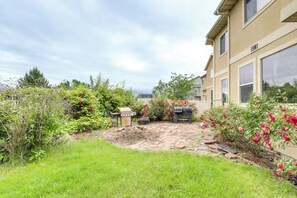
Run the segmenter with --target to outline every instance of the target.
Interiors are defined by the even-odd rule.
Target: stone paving
[[[121,128],[117,129],[116,128],[103,132],[100,136],[104,139],[122,147],[140,150],[159,150],[163,151],[174,150],[182,150],[190,152],[194,152],[202,154],[208,154],[215,155],[216,153],[211,151],[211,148],[204,143],[214,139],[214,133],[209,129],[202,129],[198,123],[181,123],[159,122],[154,122],[147,125],[137,125],[130,127]]]

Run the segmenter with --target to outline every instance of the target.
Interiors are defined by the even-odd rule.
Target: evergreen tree
[[[25,76],[18,81],[18,87],[49,87],[49,84],[48,80],[46,80],[43,74],[43,73],[40,72],[37,67],[32,68],[29,72],[25,74]]]

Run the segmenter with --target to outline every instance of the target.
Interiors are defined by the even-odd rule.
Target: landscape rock
[[[226,153],[225,156],[226,157],[229,159],[236,159],[239,157],[237,155],[229,152],[230,153]]]

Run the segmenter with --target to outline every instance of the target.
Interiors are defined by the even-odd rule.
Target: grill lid
[[[174,107],[174,111],[173,109],[174,113],[182,113],[183,109],[183,107]]]

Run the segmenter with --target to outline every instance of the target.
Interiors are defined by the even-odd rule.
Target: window
[[[287,101],[282,98],[278,98],[279,102],[297,103],[297,48],[297,44],[288,48],[266,57],[261,60],[262,66],[262,90],[263,94],[272,97],[278,95],[279,92],[284,93],[288,100]]]
[[[254,16],[268,3],[269,3],[270,0],[245,0],[244,10],[245,16],[245,22],[247,22]]]
[[[228,31],[224,33],[220,38],[220,55],[224,54],[227,50],[228,48]]]
[[[253,90],[253,65],[252,63],[240,68],[239,71],[239,75],[240,93],[240,102],[245,103],[248,101],[251,92],[252,94]]]
[[[228,83],[227,79],[223,79],[222,81],[221,79],[221,86],[222,98],[222,102],[224,106],[224,103],[228,102]]]

